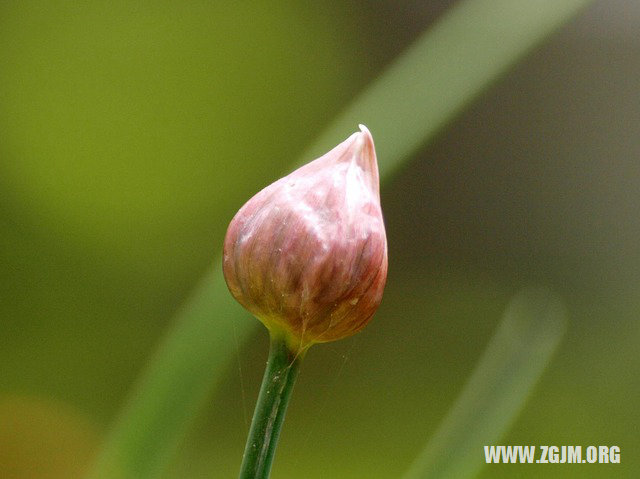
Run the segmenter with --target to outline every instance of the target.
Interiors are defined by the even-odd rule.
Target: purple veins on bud
[[[387,242],[380,202],[378,169],[373,139],[367,128],[360,124],[360,130],[324,155],[268,186],[251,198],[238,212],[229,225],[224,244],[223,271],[229,290],[238,302],[265,324],[272,334],[283,334],[292,349],[304,351],[312,344],[340,339],[356,333],[367,324],[380,304],[387,274]]]

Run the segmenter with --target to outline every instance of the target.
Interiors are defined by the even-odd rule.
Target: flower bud
[[[273,334],[283,334],[293,350],[305,351],[311,344],[341,339],[356,333],[367,324],[380,304],[387,274],[387,243],[380,203],[378,170],[373,139],[367,128],[361,125],[360,130],[329,152],[263,189],[248,201],[238,212],[229,225],[224,244],[223,272],[229,289],[236,300],[266,325]]]

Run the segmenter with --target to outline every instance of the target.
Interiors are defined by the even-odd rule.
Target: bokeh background
[[[284,173],[330,120],[422,32],[456,3],[451,1],[247,2],[47,2],[35,0],[0,3],[0,479],[80,478],[186,295],[219,254],[226,224],[249,196]],[[363,333],[342,342],[313,348],[308,355],[288,414],[272,478],[397,478],[404,472],[452,404],[494,330],[510,297],[524,285],[545,284],[564,297],[569,315],[568,333],[503,444],[619,445],[622,465],[486,466],[481,477],[637,477],[640,472],[640,351],[640,195],[640,4],[631,0],[599,0],[498,80],[382,186],[391,260],[386,297],[376,318]],[[221,384],[183,442],[165,478],[235,477],[267,352],[267,334],[258,324],[250,341],[239,344]]]

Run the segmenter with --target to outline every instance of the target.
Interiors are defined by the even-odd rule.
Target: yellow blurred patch
[[[72,479],[82,477],[97,448],[98,436],[96,429],[84,415],[65,404],[46,399],[13,395],[0,396],[0,478],[5,479]]]

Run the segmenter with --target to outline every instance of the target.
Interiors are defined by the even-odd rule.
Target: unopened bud
[[[369,131],[361,125],[361,130],[321,157],[305,165],[260,191],[239,210],[229,225],[224,244],[223,272],[229,289],[236,300],[260,320],[275,334],[284,334],[292,349],[305,350],[312,344],[340,339],[356,333],[367,324],[380,304],[387,274],[387,243],[380,203],[378,169],[373,140]]]

